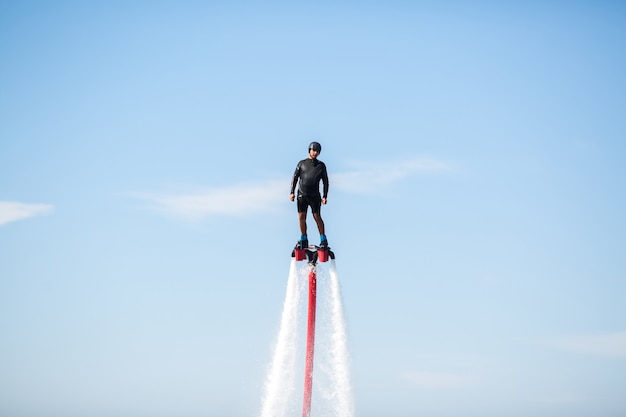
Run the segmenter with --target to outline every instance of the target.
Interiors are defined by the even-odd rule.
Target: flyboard
[[[291,253],[297,262],[307,260],[310,268],[309,275],[309,288],[307,329],[304,389],[303,412],[303,417],[309,417],[311,409],[313,374],[315,331],[316,309],[316,268],[317,262],[326,262],[330,259],[335,259],[334,253],[327,247],[313,246],[301,247],[299,242]]]

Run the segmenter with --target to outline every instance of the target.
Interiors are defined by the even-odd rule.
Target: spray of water
[[[301,303],[301,293],[296,265],[296,261],[292,258],[289,274],[286,293],[278,336],[274,348],[273,358],[268,370],[265,385],[265,389],[261,417],[274,417],[287,416],[293,404],[295,386],[296,362],[298,341],[299,307]]]
[[[334,260],[330,260],[328,267],[317,267],[318,307],[317,315],[319,325],[317,329],[313,389],[312,415],[327,417],[354,417],[354,408],[350,380],[350,362],[339,280]],[[296,262],[292,260],[281,321],[272,361],[267,373],[261,417],[293,417],[298,416],[302,408],[303,356],[303,336],[298,333],[305,326],[302,312],[308,292],[308,267],[305,263],[298,269]]]
[[[329,402],[335,405],[335,415],[338,417],[352,417],[354,414],[354,407],[350,381],[349,362],[350,361],[348,349],[346,329],[339,283],[334,259],[330,262],[330,278],[329,287],[330,291],[331,325],[331,336],[329,345],[330,377],[331,385]]]

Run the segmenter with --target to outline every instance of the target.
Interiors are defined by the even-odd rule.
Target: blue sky
[[[2,2],[0,11],[0,414],[13,417],[65,416],[247,416],[259,414],[263,380],[280,317],[292,247],[299,235],[294,204],[288,200],[290,176],[311,140],[318,140],[332,179],[328,203],[323,209],[329,241],[336,253],[347,318],[357,416],[582,416],[617,417],[626,414],[623,389],[626,384],[626,164],[626,49],[626,7],[619,2],[280,2]]]

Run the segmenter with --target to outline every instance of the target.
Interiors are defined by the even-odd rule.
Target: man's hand
[[[295,200],[295,194],[291,193],[293,194],[290,194],[290,201],[294,202],[293,201]]]
[[[327,198],[322,198],[321,203],[324,205],[328,204],[327,203]]]

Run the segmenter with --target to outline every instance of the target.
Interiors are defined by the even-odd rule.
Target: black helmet
[[[312,149],[318,152],[319,153],[321,153],[321,147],[320,143],[313,141],[315,142],[311,142],[311,143],[309,146],[309,151]]]

